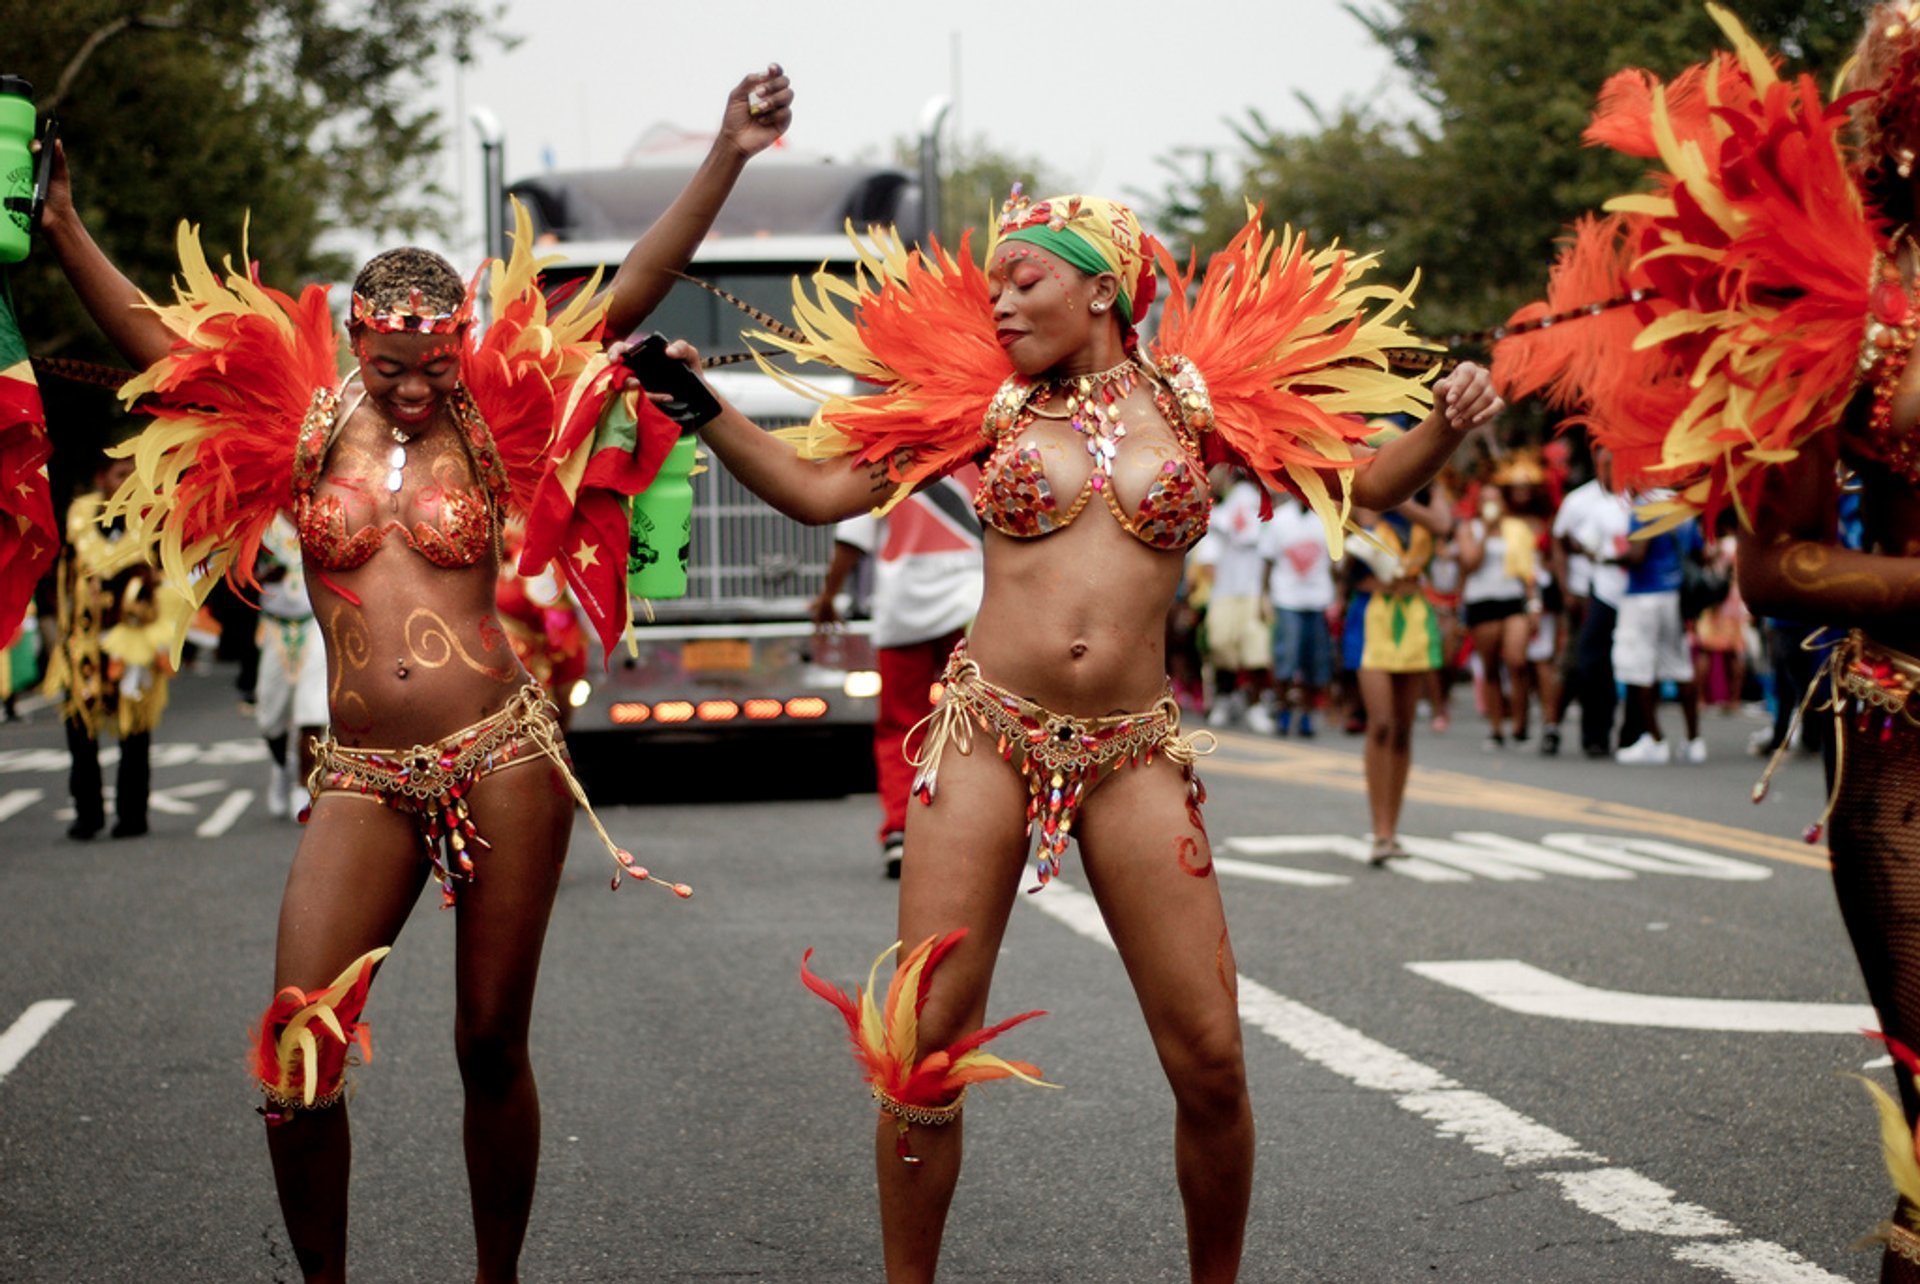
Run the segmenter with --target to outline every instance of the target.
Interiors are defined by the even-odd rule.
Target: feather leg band
[[[1029,1063],[1004,1059],[981,1050],[984,1045],[1018,1024],[1046,1014],[1036,1009],[966,1035],[945,1048],[920,1054],[918,1021],[940,961],[965,937],[965,928],[940,937],[929,937],[914,948],[895,972],[882,1005],[875,1002],[880,967],[902,947],[897,941],[874,960],[865,990],[856,987],[852,996],[809,971],[810,949],[804,953],[799,974],[806,987],[839,1010],[849,1029],[855,1060],[881,1109],[895,1118],[898,1136],[896,1150],[904,1162],[918,1162],[908,1148],[908,1124],[944,1124],[957,1117],[966,1089],[972,1084],[1010,1077],[1041,1087],[1058,1087],[1040,1079],[1041,1070]]]
[[[383,946],[354,959],[329,986],[310,992],[291,985],[282,989],[262,1016],[255,1051],[255,1075],[268,1103],[262,1110],[270,1124],[284,1121],[289,1110],[325,1108],[337,1103],[345,1089],[344,1076],[349,1051],[358,1047],[363,1060],[372,1060],[368,1027],[360,1020],[375,967],[390,951]]]

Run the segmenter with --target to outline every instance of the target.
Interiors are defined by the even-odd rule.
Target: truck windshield
[[[743,351],[748,347],[740,333],[760,328],[751,317],[712,294],[684,281],[677,283],[646,321],[646,329],[689,340],[706,356]],[[742,265],[697,262],[688,273],[713,284],[782,321],[791,320],[793,310],[792,280],[795,276],[810,277],[820,266],[817,262],[757,263]],[[559,266],[544,273],[543,286],[551,298],[558,289],[576,282],[583,288],[592,268],[581,266]],[[836,274],[850,279],[851,270]]]

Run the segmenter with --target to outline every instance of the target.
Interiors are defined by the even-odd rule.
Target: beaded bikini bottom
[[[373,749],[342,746],[328,733],[317,739],[309,788],[315,799],[330,795],[360,796],[415,816],[424,854],[441,889],[444,907],[455,904],[458,884],[475,876],[474,852],[490,846],[474,825],[467,799],[475,784],[486,776],[521,763],[545,761],[556,767],[620,868],[611,884],[617,889],[626,877],[663,884],[685,899],[692,889],[655,878],[609,836],[594,812],[571,768],[555,708],[539,684],[523,686],[499,711],[434,743],[403,749]]]
[[[1092,790],[1113,771],[1131,764],[1150,764],[1157,753],[1180,766],[1187,785],[1187,811],[1195,828],[1205,832],[1200,810],[1206,792],[1195,771],[1196,759],[1213,750],[1213,736],[1205,731],[1190,736],[1180,733],[1179,710],[1169,691],[1145,712],[1095,718],[1060,714],[985,680],[962,641],[954,650],[943,673],[941,702],[907,736],[909,760],[917,769],[912,791],[922,803],[931,802],[936,790],[939,765],[949,745],[962,754],[970,754],[974,729],[995,738],[996,751],[1020,773],[1029,791],[1026,832],[1030,838],[1038,832],[1035,892],[1056,876],[1079,810]]]

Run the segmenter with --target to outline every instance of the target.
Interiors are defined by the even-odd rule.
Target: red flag
[[[539,483],[529,509],[525,548],[518,567],[522,575],[537,574],[556,559],[602,642],[603,657],[609,657],[629,619],[626,578],[629,540],[629,497],[650,485],[680,432],[649,400],[629,397],[610,386],[626,372],[617,365],[592,377],[603,384],[579,397],[553,451],[553,465]]]
[[[53,514],[47,464],[51,451],[39,392],[11,304],[10,292],[0,283],[0,645],[12,641],[39,580],[51,568],[59,545]]]

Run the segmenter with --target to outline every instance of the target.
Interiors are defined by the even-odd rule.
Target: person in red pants
[[[881,518],[865,513],[837,524],[835,552],[811,611],[816,627],[831,628],[842,622],[835,600],[854,570],[870,555],[875,559],[870,601],[881,686],[874,735],[877,787],[883,814],[879,834],[887,878],[900,877],[907,809],[914,770],[904,747],[909,731],[933,710],[932,690],[960,636],[978,610],[982,592],[981,528],[971,500],[979,475],[970,464],[905,499]]]

